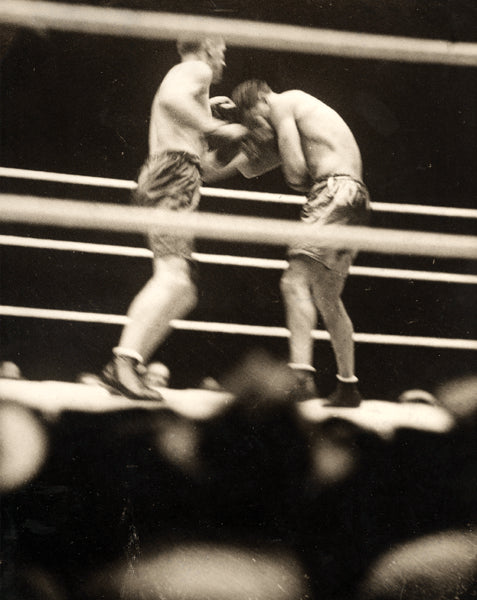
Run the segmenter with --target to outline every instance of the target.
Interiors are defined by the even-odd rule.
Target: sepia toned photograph
[[[0,595],[3,600],[470,600],[477,597],[477,202],[477,6],[473,0],[268,0],[0,0]]]

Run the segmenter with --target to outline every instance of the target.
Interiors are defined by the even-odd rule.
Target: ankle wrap
[[[307,371],[311,373],[316,373],[316,369],[312,366],[308,364],[304,363],[288,363],[288,366],[293,370]]]
[[[357,377],[354,375],[350,377],[344,377],[338,374],[336,376],[338,380],[344,383],[356,383],[359,381]]]
[[[137,363],[143,364],[144,361],[142,356],[136,351],[135,350],[122,347],[117,347],[113,348],[113,354],[118,357],[121,356],[130,358],[134,359],[139,362]]]

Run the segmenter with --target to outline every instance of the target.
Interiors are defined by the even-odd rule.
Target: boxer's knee
[[[198,295],[197,287],[192,278],[190,271],[187,269],[180,269],[159,268],[155,272],[150,281],[150,285],[155,289],[158,295],[163,293],[166,290],[172,297],[177,298],[180,303],[193,306],[197,303]]]

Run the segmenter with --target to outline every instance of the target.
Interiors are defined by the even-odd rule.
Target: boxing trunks
[[[133,202],[140,206],[189,212],[195,210],[199,206],[201,181],[200,160],[198,156],[182,151],[166,151],[149,157],[140,170],[137,188],[133,194]],[[169,255],[176,255],[190,260],[194,247],[193,237],[168,235],[153,228],[148,233],[149,244],[156,258]]]
[[[365,225],[369,223],[370,209],[370,200],[369,193],[363,182],[348,175],[334,174],[319,179],[314,183],[307,196],[307,200],[303,207],[300,215],[301,221],[317,229],[329,225]],[[356,256],[357,252],[352,250],[321,247],[317,244],[307,243],[291,246],[288,252],[289,256],[306,255],[319,262],[329,269],[338,273],[343,276],[347,275],[349,268]]]

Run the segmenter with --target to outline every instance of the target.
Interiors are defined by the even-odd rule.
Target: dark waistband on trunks
[[[330,174],[322,176],[314,180],[313,185],[314,186],[326,183],[331,178],[342,178],[346,179],[351,180],[362,186],[366,186],[363,181],[352,176],[348,174],[342,173],[330,173]]]
[[[199,156],[195,154],[186,151],[176,150],[165,150],[165,151],[153,153],[154,154],[149,155],[148,160],[151,161],[164,157],[177,158],[181,158],[200,168],[201,162]]]

